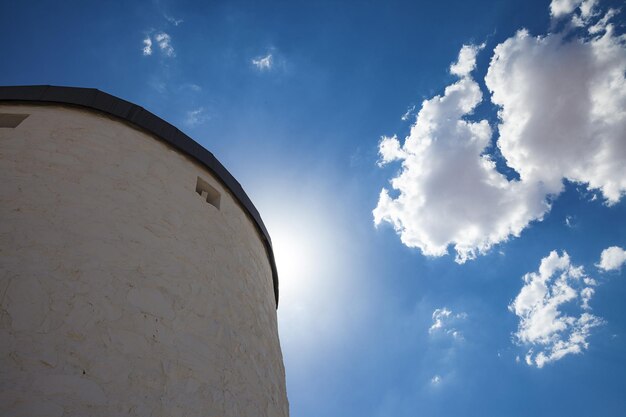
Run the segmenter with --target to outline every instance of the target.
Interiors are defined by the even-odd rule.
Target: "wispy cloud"
[[[273,55],[270,53],[265,56],[257,57],[258,58],[253,58],[251,62],[259,71],[267,71],[273,68]]]
[[[457,328],[461,321],[467,320],[467,314],[463,312],[459,313],[454,313],[446,307],[433,310],[432,317],[433,322],[429,330],[429,334],[443,334],[448,335],[457,340],[463,340],[463,335],[459,329]]]
[[[186,89],[190,90],[194,92],[198,92],[202,91],[202,87],[200,85],[193,83],[186,83],[181,86],[181,89]]]
[[[414,112],[416,108],[416,105],[411,105],[413,106],[408,107],[406,112],[401,116],[401,120],[403,121],[407,121]]]
[[[588,34],[579,36],[563,36],[563,32],[532,37],[525,29],[495,47],[485,79],[492,101],[499,109],[497,146],[506,165],[518,174],[519,179],[507,178],[496,166],[495,157],[489,154],[493,129],[487,120],[471,120],[473,112],[483,99],[478,83],[471,77],[481,46],[464,45],[449,71],[459,79],[445,88],[443,94],[424,101],[408,136],[402,141],[395,136],[383,137],[379,144],[380,165],[398,161],[402,163],[400,173],[390,180],[390,189],[383,188],[373,214],[375,226],[385,222],[391,224],[406,246],[418,248],[427,256],[443,256],[453,245],[457,262],[462,263],[490,250],[493,246],[519,235],[533,221],[539,221],[550,211],[552,198],[563,192],[563,179],[582,184],[603,196],[607,205],[616,204],[626,194],[626,160],[623,137],[626,126],[626,113],[622,110],[626,97],[626,37],[615,35],[609,18],[616,12],[610,11],[602,17],[589,1],[553,1],[552,14],[563,18],[571,12],[583,18]]]
[[[177,19],[169,15],[164,13],[163,16],[167,21],[175,26],[178,26],[184,22],[184,20],[182,19]]]
[[[189,127],[194,127],[200,125],[204,123],[210,119],[210,117],[207,113],[206,109],[204,107],[200,107],[193,110],[187,112],[184,120],[184,124]]]
[[[529,273],[523,276],[524,285],[515,299],[509,306],[509,310],[515,313],[520,319],[518,329],[514,336],[519,343],[530,347],[525,357],[526,364],[540,368],[548,363],[556,361],[570,354],[579,354],[589,347],[588,339],[591,329],[602,324],[603,320],[590,313],[589,303],[595,291],[596,281],[585,274],[583,267],[572,264],[566,251],[560,257],[556,251],[552,251],[547,257],[543,258],[538,271]],[[572,313],[579,313],[578,317]]]
[[[162,94],[167,92],[168,91],[168,87],[165,81],[159,77],[157,76],[151,76],[148,81],[149,86],[158,92]]]
[[[609,271],[613,271],[620,270],[622,266],[626,263],[626,250],[620,247],[616,246],[612,246],[603,250],[601,254],[601,259],[596,265],[597,268],[605,272]]]

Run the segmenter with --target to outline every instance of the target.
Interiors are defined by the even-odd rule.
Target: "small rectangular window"
[[[220,208],[220,200],[221,196],[219,192],[207,182],[199,177],[197,177],[196,192],[202,197],[206,199],[206,202],[212,205],[218,209]]]
[[[20,114],[0,113],[0,128],[15,128],[24,120],[30,115],[26,114]]]

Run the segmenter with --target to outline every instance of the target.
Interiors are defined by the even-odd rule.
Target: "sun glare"
[[[292,217],[282,216],[281,221],[271,225],[272,241],[280,282],[281,299],[288,303],[297,299],[311,289],[313,278],[315,274],[315,260],[319,257],[318,244],[315,233],[304,223]]]

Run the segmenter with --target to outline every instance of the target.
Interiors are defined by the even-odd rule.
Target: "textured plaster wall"
[[[276,314],[270,267],[263,244],[254,226],[229,193],[200,165],[149,135],[106,116],[86,110],[60,106],[12,105],[0,103],[0,112],[31,114],[17,129],[0,128],[0,415],[5,416],[262,416],[288,416],[284,370],[277,332]],[[198,175],[222,193],[219,211],[194,191]]]

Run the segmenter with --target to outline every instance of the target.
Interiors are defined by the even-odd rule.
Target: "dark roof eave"
[[[257,210],[239,183],[217,159],[213,154],[175,127],[152,113],[139,106],[96,89],[42,85],[33,86],[0,86],[0,101],[46,103],[54,103],[78,106],[102,112],[117,117],[138,127],[156,136],[180,151],[194,158],[212,172],[233,195],[253,221],[262,238],[271,267],[276,306],[278,307],[279,294],[278,277],[270,236]]]

